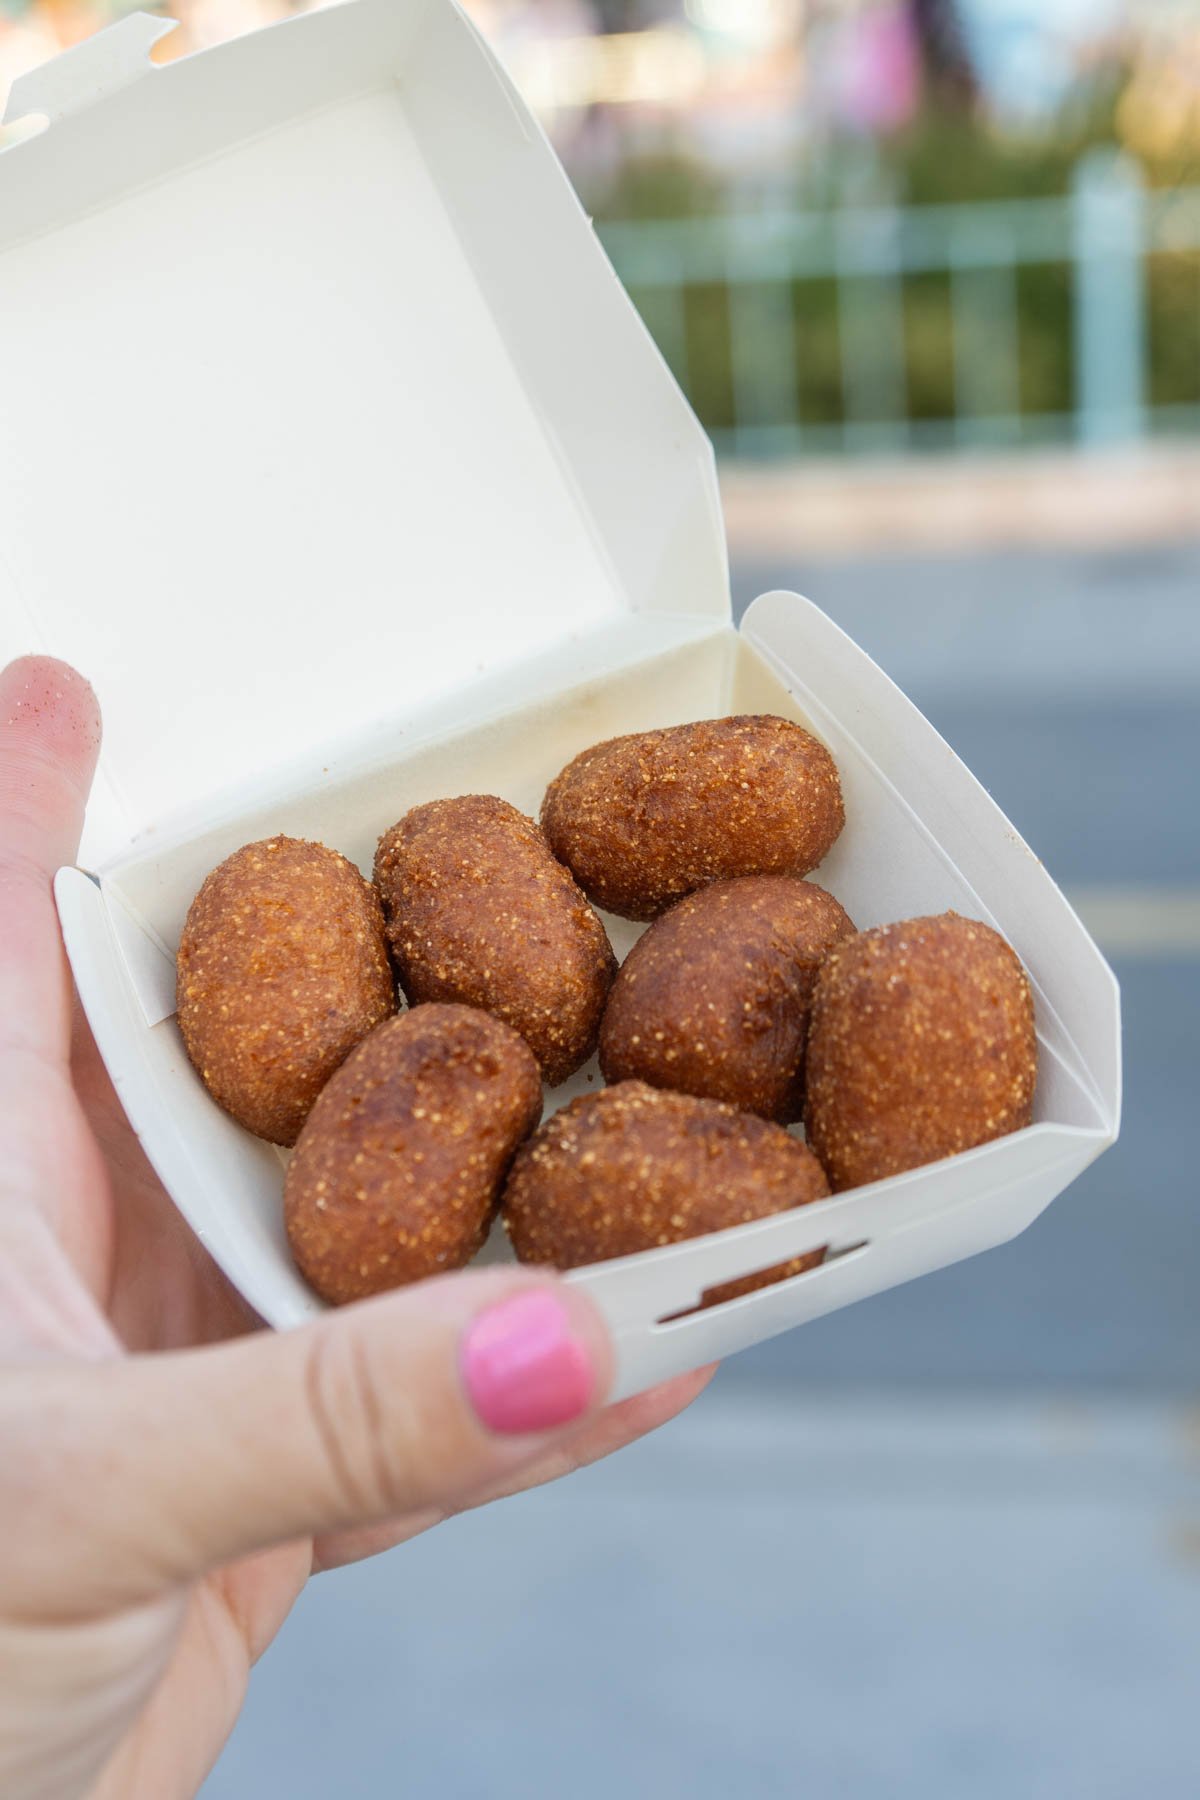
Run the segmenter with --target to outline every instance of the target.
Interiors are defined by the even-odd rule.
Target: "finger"
[[[40,1344],[73,1342],[111,1350],[111,1341],[71,1271],[71,1262],[82,1268],[90,1255],[79,1213],[78,1194],[86,1182],[102,1176],[69,1083],[70,986],[52,894],[53,874],[75,856],[100,739],[99,709],[90,686],[68,666],[49,657],[25,657],[0,670],[0,1081],[6,1126],[0,1165],[0,1234],[3,1238],[3,1271],[0,1275],[0,1318],[7,1332]],[[101,1246],[84,1277],[95,1288],[103,1258]],[[40,1221],[48,1222],[54,1242],[45,1237]]]
[[[40,656],[21,658],[0,672],[0,1050],[51,1057],[65,1066],[70,1036],[69,988],[52,894],[52,880],[58,869],[75,858],[100,742],[99,708],[93,690],[71,667],[54,659]]]
[[[36,1495],[42,1528],[19,1565],[0,1572],[0,1601],[9,1615],[81,1614],[95,1608],[126,1605],[270,1545],[375,1524],[406,1514],[448,1511],[542,1457],[576,1425],[599,1411],[612,1380],[612,1352],[603,1319],[581,1289],[529,1271],[482,1271],[444,1277],[333,1313],[303,1330],[234,1341],[218,1347],[79,1368],[28,1369],[0,1384],[0,1519],[21,1514]]]
[[[166,1194],[125,1114],[78,1000],[74,1006],[70,1076],[91,1133],[103,1157],[113,1194],[112,1235],[106,1250],[104,1290],[107,1315],[122,1343],[131,1351],[173,1349],[217,1341],[262,1327],[260,1321],[215,1263]]]
[[[718,1365],[712,1364],[664,1383],[603,1410],[594,1421],[575,1432],[536,1461],[469,1496],[456,1510],[470,1510],[551,1482],[591,1465],[668,1423],[694,1401],[710,1381]],[[446,1520],[449,1512],[427,1512],[400,1520],[316,1539],[313,1549],[313,1573],[324,1572],[389,1550]]]

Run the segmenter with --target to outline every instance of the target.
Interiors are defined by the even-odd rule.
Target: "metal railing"
[[[727,391],[720,418],[705,417],[720,450],[744,456],[911,448],[946,444],[969,448],[1068,439],[1090,445],[1131,440],[1155,431],[1200,429],[1200,390],[1154,405],[1148,387],[1148,258],[1193,256],[1200,248],[1200,189],[1144,190],[1136,165],[1117,153],[1092,152],[1077,167],[1071,192],[1063,198],[904,208],[849,208],[829,213],[764,212],[674,221],[600,224],[599,236],[683,387],[698,404],[699,356],[712,353],[712,321],[699,350],[692,295],[722,289]],[[1061,265],[1071,297],[1061,341],[1069,345],[1063,408],[1022,404],[1021,343],[1029,321],[1018,290],[1021,270]],[[940,416],[915,417],[909,402],[910,354],[906,340],[906,288],[914,277],[943,277],[948,400]],[[801,401],[805,351],[805,283],[831,282],[835,294],[836,381],[841,393],[832,418],[804,419]],[[1200,369],[1200,279],[1181,328],[1195,332]]]

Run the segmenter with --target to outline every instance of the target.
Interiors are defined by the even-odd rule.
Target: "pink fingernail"
[[[459,1362],[470,1401],[481,1422],[490,1430],[506,1434],[530,1433],[563,1425],[585,1412],[595,1391],[595,1375],[587,1347],[572,1334],[568,1311],[554,1293],[535,1290],[498,1303],[477,1317],[463,1337]]]

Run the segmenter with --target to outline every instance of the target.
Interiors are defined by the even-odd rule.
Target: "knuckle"
[[[453,1510],[461,1495],[488,1478],[491,1458],[471,1427],[460,1399],[441,1377],[442,1358],[389,1353],[384,1339],[356,1328],[356,1321],[344,1317],[314,1331],[306,1354],[305,1385],[307,1403],[326,1480],[331,1484],[336,1509],[347,1519],[369,1520],[432,1510],[443,1516]]]
[[[14,824],[32,824],[36,822],[31,812],[26,816],[11,802],[0,808],[5,830],[0,842],[0,894],[19,903],[43,902],[50,893],[52,885],[50,875],[35,855],[22,844],[15,841]],[[0,784],[0,803],[5,798]]]
[[[338,1509],[351,1518],[382,1516],[403,1503],[400,1475],[388,1448],[401,1434],[394,1401],[385,1401],[385,1381],[360,1334],[352,1329],[316,1329],[307,1348],[304,1366],[304,1389],[307,1408],[317,1443],[318,1455]]]

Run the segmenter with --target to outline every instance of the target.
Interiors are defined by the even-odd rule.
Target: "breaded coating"
[[[855,931],[840,903],[816,884],[784,876],[754,876],[714,883],[679,901],[643,934],[622,965],[609,997],[600,1033],[600,1062],[607,1082],[636,1078],[654,1086],[727,1103],[786,1125],[803,1114],[804,1058],[812,990],[820,964],[832,944]]]
[[[330,1081],[312,1111],[287,1170],[284,1195],[285,1221],[292,1252],[303,1275],[325,1300],[339,1304],[462,1266],[481,1248],[494,1215],[498,1192],[515,1150],[541,1118],[542,1088],[536,1061],[521,1037],[487,1013],[457,1005],[422,1005],[383,1024],[366,1039]]]
[[[292,1145],[322,1087],[358,1042],[396,1008],[395,988],[385,946],[382,914],[375,890],[348,860],[319,843],[279,836],[242,847],[210,873],[189,909],[177,954],[177,1018],[187,1053],[212,1097],[247,1129],[278,1145]]]
[[[715,880],[754,874],[805,875],[819,864],[843,828],[844,814],[839,774],[827,748],[800,726],[774,715],[746,715],[677,726],[607,740],[579,754],[549,786],[540,818],[551,848],[594,903],[622,917],[643,921],[654,919],[683,896]]]
[[[401,985],[411,1004],[449,1000],[483,1008],[509,1025],[527,1041],[551,1087],[565,1081],[592,1055],[616,962],[603,925],[567,870],[554,859],[538,826],[515,808],[497,797],[472,795],[417,805],[380,839],[374,875],[383,903],[390,945]]]
[[[777,1126],[726,1105],[656,1089],[638,1081],[627,1081],[575,1100],[554,1115],[517,1154],[502,1197],[502,1219],[519,1260],[569,1269],[701,1236],[827,1197],[829,1188],[818,1161],[804,1145]],[[824,1257],[824,1248],[704,1292],[703,1304],[716,1304],[816,1266]]]
[[[988,1142],[1029,1124],[1038,1069],[1032,988],[1019,959],[1002,937],[985,924],[950,912],[878,927],[842,941],[829,954],[816,979],[808,1049],[806,1131],[835,1191],[856,1187]]]

